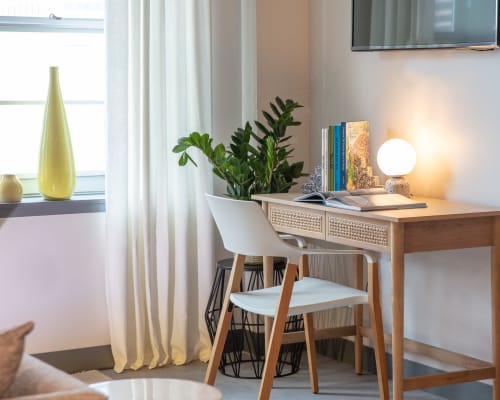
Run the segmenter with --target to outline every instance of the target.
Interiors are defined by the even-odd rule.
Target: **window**
[[[16,173],[23,181],[25,194],[38,194],[36,178],[45,103],[48,87],[49,67],[53,65],[59,66],[60,83],[70,129],[78,178],[76,192],[98,192],[103,190],[105,163],[105,57],[103,28],[104,10],[104,0],[0,0],[0,52],[3,56],[0,65],[0,173]]]

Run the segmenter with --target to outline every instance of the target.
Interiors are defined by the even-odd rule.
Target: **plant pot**
[[[245,264],[254,265],[262,265],[263,263],[263,256],[246,256],[245,260]]]

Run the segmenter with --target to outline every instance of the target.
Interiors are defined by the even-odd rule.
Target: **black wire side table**
[[[264,330],[264,317],[236,308],[235,306],[230,327],[219,367],[220,372],[225,375],[240,378],[261,378],[264,364],[265,347]],[[218,261],[214,280],[205,313],[205,321],[213,344],[221,311],[228,279],[232,267],[233,259],[229,258]],[[305,343],[282,344],[274,377],[287,376],[296,373],[299,369],[302,354]],[[263,287],[263,264],[245,264],[240,290],[248,291]],[[275,259],[274,264],[273,282],[276,286],[282,282],[286,262],[282,259]],[[293,316],[288,319],[285,328],[285,332],[303,331],[303,320],[301,316]]]

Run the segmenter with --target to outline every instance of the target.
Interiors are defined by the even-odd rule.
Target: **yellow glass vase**
[[[50,67],[49,84],[40,149],[39,167],[38,174],[38,188],[43,197],[48,200],[60,200],[69,199],[73,193],[76,180],[76,176],[71,139],[67,121],[65,109],[59,82],[59,72],[58,67]]]

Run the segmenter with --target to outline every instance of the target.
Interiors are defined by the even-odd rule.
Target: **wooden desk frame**
[[[434,199],[419,199],[427,202],[428,207],[423,209],[389,210],[370,212],[357,212],[322,206],[317,204],[293,202],[296,193],[282,194],[254,195],[253,199],[260,201],[270,221],[277,231],[390,254],[392,278],[392,335],[386,335],[386,340],[392,344],[393,384],[393,400],[403,400],[405,391],[493,378],[493,400],[500,400],[499,374],[500,354],[500,208],[486,207]],[[409,253],[440,250],[461,249],[486,246],[491,247],[492,358],[492,362],[487,362],[404,338],[404,255]],[[403,373],[404,349],[423,354],[443,361],[461,366],[463,370],[423,376],[405,378]],[[272,269],[272,258],[264,257],[265,285],[273,280],[268,277]]]

